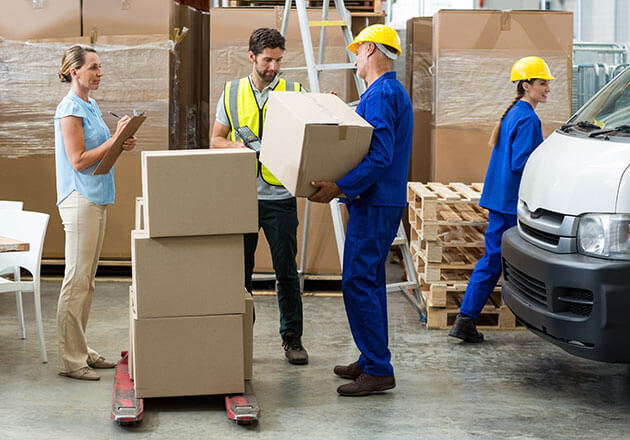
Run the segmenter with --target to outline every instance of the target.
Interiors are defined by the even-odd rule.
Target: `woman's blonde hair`
[[[502,122],[507,114],[518,101],[524,96],[525,92],[523,85],[524,82],[533,83],[534,79],[529,80],[522,80],[518,82],[517,87],[517,92],[516,96],[512,102],[507,108],[502,115],[499,121],[495,126],[490,137],[489,142],[489,147],[494,147],[498,141]]]
[[[85,56],[86,52],[91,52],[96,53],[96,50],[90,46],[78,44],[71,47],[64,53],[61,64],[61,68],[59,69],[58,76],[61,82],[71,82],[72,79],[71,74],[71,70],[81,68],[85,63]]]

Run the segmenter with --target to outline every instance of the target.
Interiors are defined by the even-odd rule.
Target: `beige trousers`
[[[85,333],[95,286],[95,276],[104,236],[106,223],[106,205],[95,205],[75,190],[58,206],[65,232],[65,274],[58,301],[57,320],[57,330],[59,343],[58,372],[63,373],[74,372],[97,360],[100,356],[97,352],[88,347]]]

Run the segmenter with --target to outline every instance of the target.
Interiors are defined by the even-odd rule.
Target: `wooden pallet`
[[[439,246],[440,248],[451,247],[474,247],[481,248],[485,247],[484,234],[486,230],[486,226],[438,226],[437,233],[430,235],[428,239],[422,230],[417,230],[413,225],[410,230],[409,239],[410,243],[420,243],[420,247],[434,247]],[[431,243],[426,245],[421,244],[424,242]]]
[[[477,328],[481,330],[514,330],[524,328],[516,319],[507,306],[496,307],[492,306],[485,306],[476,322]],[[431,307],[427,307],[427,329],[450,329],[455,321],[456,317],[460,309],[455,309]]]
[[[467,282],[476,264],[483,255],[483,250],[476,248],[448,248],[442,249],[441,259],[437,262],[428,262],[429,256],[424,250],[418,248],[418,242],[413,242],[410,247],[415,268],[421,280],[426,283],[434,283],[444,281],[450,281],[452,284],[456,282],[463,281]],[[435,255],[430,256],[435,260]]]
[[[466,291],[467,284],[458,284],[450,285],[437,283],[439,284],[423,284],[421,292],[426,305],[429,307],[460,308]],[[487,305],[496,307],[500,307],[504,305],[501,294],[501,288],[498,284],[488,299]]]

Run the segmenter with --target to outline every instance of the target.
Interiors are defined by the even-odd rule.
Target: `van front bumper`
[[[630,363],[630,262],[601,259],[577,254],[556,254],[537,247],[521,238],[516,227],[507,230],[502,239],[502,259],[504,279],[502,285],[502,294],[505,302],[519,320],[533,332],[557,345],[572,354],[589,359],[608,362]]]

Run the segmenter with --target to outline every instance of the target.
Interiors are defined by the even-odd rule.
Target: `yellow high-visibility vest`
[[[230,124],[230,140],[236,141],[235,129],[244,126],[248,126],[257,137],[262,138],[262,129],[267,107],[266,101],[262,109],[259,108],[249,78],[246,77],[239,80],[234,80],[226,83],[224,91],[224,105]],[[283,186],[264,165],[258,161],[258,171],[265,182],[274,186]],[[277,91],[300,91],[301,87],[300,83],[280,79],[278,83],[272,90]]]

